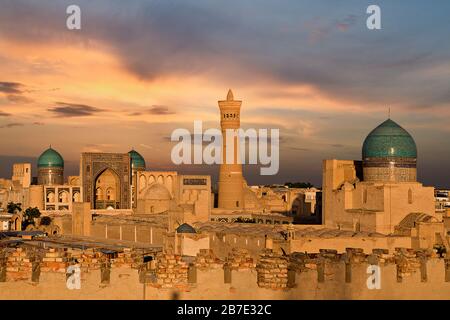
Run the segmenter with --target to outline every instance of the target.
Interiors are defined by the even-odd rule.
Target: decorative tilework
[[[410,134],[393,120],[388,119],[373,130],[366,138],[363,145],[362,152],[363,161],[369,158],[396,157],[407,158],[417,158],[417,149],[414,140]]]

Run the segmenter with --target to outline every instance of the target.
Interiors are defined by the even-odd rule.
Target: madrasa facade
[[[36,207],[45,215],[64,215],[72,213],[75,203],[89,203],[89,208],[92,214],[120,215],[143,214],[160,214],[175,208],[182,209],[185,216],[194,215],[201,219],[207,219],[211,204],[211,185],[210,176],[204,175],[180,175],[175,171],[155,171],[147,170],[144,158],[137,151],[132,150],[127,153],[82,153],[80,159],[80,174],[76,176],[69,176],[64,180],[64,159],[58,151],[50,147],[41,154],[37,161],[37,183],[32,184],[31,164],[27,163],[13,164],[13,179],[0,181],[3,191],[0,195],[0,201],[4,210],[9,202],[20,203],[23,209]]]

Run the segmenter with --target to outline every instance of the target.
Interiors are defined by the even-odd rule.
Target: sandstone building
[[[416,213],[422,213],[435,217],[434,187],[424,187],[417,179],[417,150],[415,142],[409,133],[392,120],[388,119],[376,128],[366,137],[362,149],[362,160],[323,160],[323,217],[325,226],[333,228],[358,231],[377,232],[385,234],[393,233],[397,225],[408,215]]]
[[[221,165],[219,175],[218,207],[214,208],[211,180],[209,175],[185,175],[175,171],[154,171],[134,148],[127,153],[81,153],[79,175],[64,177],[64,158],[50,146],[37,160],[37,180],[33,179],[30,163],[13,164],[12,179],[0,179],[0,275],[0,298],[32,298],[75,299],[79,298],[138,299],[170,298],[174,292],[184,298],[209,299],[214,291],[217,299],[292,299],[315,298],[333,299],[384,298],[448,298],[450,294],[450,247],[447,234],[450,228],[450,211],[444,207],[447,200],[442,192],[438,193],[441,205],[437,206],[433,187],[426,187],[417,181],[417,147],[411,135],[389,118],[372,131],[363,143],[361,160],[323,160],[323,190],[312,188],[289,188],[285,186],[248,186],[241,165],[236,161]],[[240,109],[242,102],[235,100],[231,89],[225,100],[219,102],[222,131],[240,129]],[[40,224],[42,217],[22,231],[23,212],[5,213],[8,202],[20,203],[22,208],[37,207],[43,215],[52,218],[50,225]],[[366,288],[367,266],[380,266],[383,273],[381,292]],[[78,265],[82,275],[81,291],[66,290],[67,269]],[[239,145],[234,141],[235,157],[239,152]],[[224,139],[224,147],[231,142]]]

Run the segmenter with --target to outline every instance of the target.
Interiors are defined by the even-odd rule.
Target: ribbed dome
[[[134,149],[128,152],[131,158],[132,169],[137,170],[145,170],[146,166],[144,158],[136,151]]]
[[[144,199],[147,200],[171,200],[171,195],[169,191],[168,191],[166,187],[158,183],[154,183],[154,184],[148,187],[142,191],[144,194]]]
[[[370,133],[366,138],[363,144],[362,155],[363,160],[370,158],[387,158],[391,157],[402,158],[417,158],[417,149],[414,140],[410,134],[393,120],[388,119],[373,130]]]
[[[63,168],[64,166],[64,161],[61,155],[55,150],[50,147],[50,148],[46,150],[42,153],[38,159],[37,165],[39,168],[48,167],[59,167]]]
[[[186,223],[184,223],[180,225],[176,230],[177,233],[196,233],[196,230],[190,225]]]

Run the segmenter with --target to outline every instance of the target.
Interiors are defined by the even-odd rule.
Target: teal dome
[[[370,133],[366,138],[363,144],[362,155],[363,160],[370,158],[417,158],[417,150],[415,142],[411,135],[397,123],[390,119],[388,119],[373,130]]]
[[[177,227],[176,232],[179,233],[196,233],[196,230],[190,225],[186,223],[183,223],[183,224]]]
[[[50,147],[50,148],[43,152],[38,159],[37,165],[39,168],[48,167],[59,167],[63,168],[64,166],[64,161],[61,155],[55,150]]]
[[[129,156],[130,154],[132,169],[139,170],[145,170],[146,166],[144,158],[136,151],[134,149],[128,152]]]

